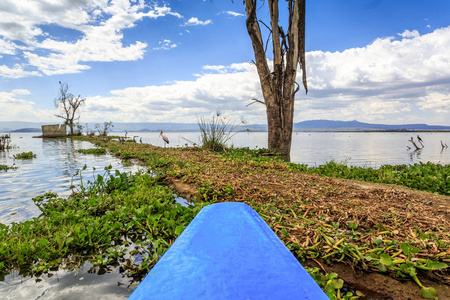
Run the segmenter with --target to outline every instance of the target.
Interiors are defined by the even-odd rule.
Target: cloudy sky
[[[254,58],[250,41],[245,26],[245,13],[242,1],[176,0],[159,1],[135,0],[0,0],[0,121],[32,121],[57,122],[53,101],[58,94],[59,81],[69,83],[71,93],[87,98],[81,113],[81,123],[110,121],[117,122],[175,122],[196,123],[196,116],[207,116],[218,110],[238,119],[244,118],[250,123],[266,123],[265,108],[259,104],[248,105],[252,98],[262,98],[255,66],[251,62]],[[307,96],[302,89],[297,95],[295,122],[318,119],[345,120],[390,124],[425,123],[432,125],[450,125],[450,1],[434,0],[345,0],[307,0],[306,23],[306,60],[309,89]],[[264,6],[259,12],[261,20],[268,19]],[[285,21],[286,14],[279,16]]]

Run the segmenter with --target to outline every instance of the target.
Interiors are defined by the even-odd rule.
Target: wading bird
[[[166,144],[169,144],[169,140],[168,137],[163,134],[163,131],[161,131],[159,136],[161,136],[164,142],[164,146],[165,148]]]

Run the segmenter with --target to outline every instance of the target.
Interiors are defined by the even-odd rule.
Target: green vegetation
[[[23,152],[16,155],[13,155],[14,159],[31,159],[36,158],[36,154],[35,154],[31,151],[29,152]]]
[[[17,166],[13,166],[3,165],[0,164],[0,171],[4,171],[7,172],[9,170],[17,170],[18,168]]]
[[[430,164],[420,164],[408,167],[394,167],[384,166],[378,170],[350,167],[332,163],[315,168],[286,163],[278,159],[277,155],[265,149],[256,150],[227,148],[225,152],[211,152],[203,148],[164,148],[138,143],[121,143],[117,141],[106,141],[99,138],[77,138],[90,141],[123,159],[139,159],[150,168],[152,175],[141,173],[134,175],[123,173],[101,175],[88,187],[81,187],[67,200],[48,195],[34,200],[44,213],[42,217],[1,230],[0,239],[8,241],[0,249],[0,261],[9,258],[3,265],[2,269],[27,268],[37,274],[64,262],[70,267],[79,264],[84,260],[91,260],[97,268],[118,264],[132,276],[145,273],[201,208],[208,203],[226,201],[245,202],[256,210],[299,261],[325,264],[330,273],[323,275],[313,268],[307,270],[332,299],[357,299],[360,295],[348,293],[334,266],[345,265],[359,271],[380,273],[401,281],[410,280],[416,283],[422,296],[433,299],[439,291],[439,284],[431,284],[422,278],[433,278],[437,281],[446,282],[450,279],[450,221],[442,208],[448,206],[448,199],[438,195],[428,195],[381,187],[361,188],[341,180],[314,175],[349,177],[352,172],[358,180],[403,178],[394,182],[424,183],[428,177],[444,178],[449,167]],[[174,204],[172,192],[166,185],[179,181],[189,186],[195,205],[185,208]],[[445,193],[448,180],[435,180],[429,190]],[[133,266],[130,256],[142,252],[145,258],[143,265]],[[147,249],[140,241],[150,243],[153,248]],[[130,245],[139,247],[134,253]],[[26,248],[30,243],[37,246]]]
[[[234,135],[239,133],[234,130],[238,127],[225,116],[222,116],[220,112],[216,112],[210,120],[203,117],[199,117],[197,121],[200,130],[202,146],[207,149],[214,151],[220,151],[225,150],[226,144]]]
[[[435,164],[430,162],[426,163],[420,163],[412,165],[398,165],[394,166],[388,165],[383,165],[378,169],[350,166],[332,161],[322,165],[315,167],[308,168],[307,165],[290,164],[291,170],[312,174],[316,174],[322,176],[351,179],[369,182],[393,184],[403,185],[415,189],[446,195],[450,195],[450,164],[445,165]]]
[[[106,149],[102,148],[93,148],[89,149],[78,149],[77,152],[84,154],[102,155],[106,154]]]
[[[265,149],[254,150],[227,148],[225,152],[213,153],[201,148],[173,148],[167,149],[138,144],[124,145],[95,141],[97,146],[108,147],[111,153],[125,159],[136,158],[144,162],[165,181],[180,180],[195,188],[196,202],[239,201],[248,203],[259,213],[296,257],[302,261],[320,260],[331,268],[333,264],[344,263],[360,270],[382,273],[401,280],[409,279],[417,283],[423,295],[431,297],[435,294],[434,288],[424,286],[419,278],[430,272],[432,277],[448,280],[449,274],[450,223],[438,206],[430,206],[430,200],[425,196],[383,188],[358,189],[340,181],[334,181],[330,178],[313,176],[305,173],[317,174],[305,166],[285,163],[278,159],[277,155]],[[341,173],[343,168],[338,163],[334,169],[329,163],[328,175]],[[422,177],[410,175],[411,182],[422,181]],[[442,181],[433,187],[437,190],[443,190]],[[424,164],[430,168],[441,169],[440,165]]]
[[[32,199],[42,212],[41,216],[22,223],[12,223],[9,227],[0,223],[0,271],[5,273],[18,268],[22,274],[32,274],[37,275],[55,270],[60,266],[70,269],[79,267],[88,259],[96,269],[106,269],[111,266],[119,266],[131,276],[136,277],[145,275],[204,205],[193,207],[183,207],[175,202],[172,189],[158,184],[158,179],[149,174],[139,173],[133,175],[116,171],[115,174],[110,174],[111,167],[107,167],[104,176],[98,176],[96,180],[87,186],[82,186],[75,190],[73,196],[68,198],[58,198],[56,194],[50,193]],[[137,266],[132,259],[137,255],[141,255],[144,260]]]

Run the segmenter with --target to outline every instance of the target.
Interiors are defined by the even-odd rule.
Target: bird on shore
[[[163,134],[163,131],[161,131],[159,136],[162,137],[162,138],[164,142],[164,146],[165,148],[166,144],[169,144],[169,140],[168,137]]]

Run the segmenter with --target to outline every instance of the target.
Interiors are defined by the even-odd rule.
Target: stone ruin
[[[66,136],[66,126],[65,124],[61,125],[57,124],[58,125],[42,125],[42,137],[46,138],[49,137],[61,137]]]

